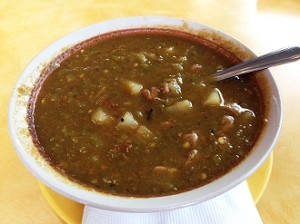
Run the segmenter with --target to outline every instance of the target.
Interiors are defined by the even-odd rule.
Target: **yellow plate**
[[[84,206],[83,205],[66,198],[50,189],[40,182],[38,182],[40,188],[45,198],[48,202],[52,208],[61,219],[68,224],[80,224],[82,220],[83,210]],[[272,154],[257,171],[251,176],[247,180],[248,185],[252,196],[255,203],[257,203],[261,197],[266,187],[269,180],[272,168],[273,158],[273,154]]]

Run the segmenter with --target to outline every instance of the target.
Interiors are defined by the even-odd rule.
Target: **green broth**
[[[218,178],[228,172],[248,155],[257,139],[263,122],[263,108],[260,91],[255,81],[248,77],[236,78],[216,83],[211,83],[208,76],[237,62],[233,55],[221,53],[217,45],[188,34],[161,29],[141,29],[121,31],[95,38],[78,45],[54,60],[49,67],[45,69],[33,92],[28,114],[31,126],[30,130],[40,151],[54,168],[74,181],[102,192],[126,196],[147,197],[173,194],[202,186]]]

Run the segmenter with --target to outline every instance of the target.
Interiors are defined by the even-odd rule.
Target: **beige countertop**
[[[14,151],[9,135],[7,117],[9,99],[14,85],[18,77],[29,62],[42,50],[56,40],[72,31],[94,23],[109,19],[128,16],[147,15],[153,15],[179,17],[196,21],[215,27],[235,37],[251,48],[255,53],[260,54],[287,46],[300,45],[300,2],[296,0],[258,0],[257,5],[255,0],[230,0],[226,1],[218,0],[211,1],[207,0],[145,1],[135,0],[127,1],[119,0],[103,1],[99,0],[73,1],[66,1],[54,0],[50,1],[8,0],[1,0],[0,5],[0,101],[0,134],[1,138],[0,157],[0,178],[2,182],[0,186],[0,223],[63,223],[45,199],[39,188],[36,180],[23,165]],[[268,186],[257,206],[264,223],[300,223],[300,142],[298,138],[300,138],[300,62],[271,69],[279,88],[283,100],[284,112],[282,131],[273,153],[274,157],[272,173]]]

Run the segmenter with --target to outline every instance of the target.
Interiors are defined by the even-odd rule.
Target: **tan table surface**
[[[134,0],[121,1],[113,0],[108,1],[84,0],[71,1],[55,0],[50,1],[0,0],[0,127],[0,181],[0,223],[63,223],[53,211],[41,193],[36,180],[27,170],[15,153],[8,132],[7,113],[10,94],[18,77],[26,66],[40,51],[59,38],[81,27],[105,20],[120,17],[142,15],[154,15],[179,17],[196,21],[215,27],[235,37],[246,44],[256,53],[260,54],[286,46],[293,45],[300,45],[300,0],[258,0],[257,7],[254,0],[174,0],[170,1]],[[284,117],[282,131],[274,152],[274,163],[270,181],[265,192],[257,206],[264,223],[300,223],[300,115],[300,62],[271,69],[281,91],[284,108]]]

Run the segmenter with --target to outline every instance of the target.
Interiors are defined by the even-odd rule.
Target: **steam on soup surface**
[[[235,58],[208,41],[186,33],[164,29],[137,29],[120,31],[96,37],[70,49],[54,60],[44,71],[33,90],[28,112],[31,133],[40,151],[53,167],[73,181],[106,193],[128,196],[147,197],[173,194],[202,186],[230,171],[235,166],[248,154],[256,141],[263,123],[263,108],[260,91],[255,81],[248,77],[236,78],[216,83],[209,82],[210,75],[237,62]]]

